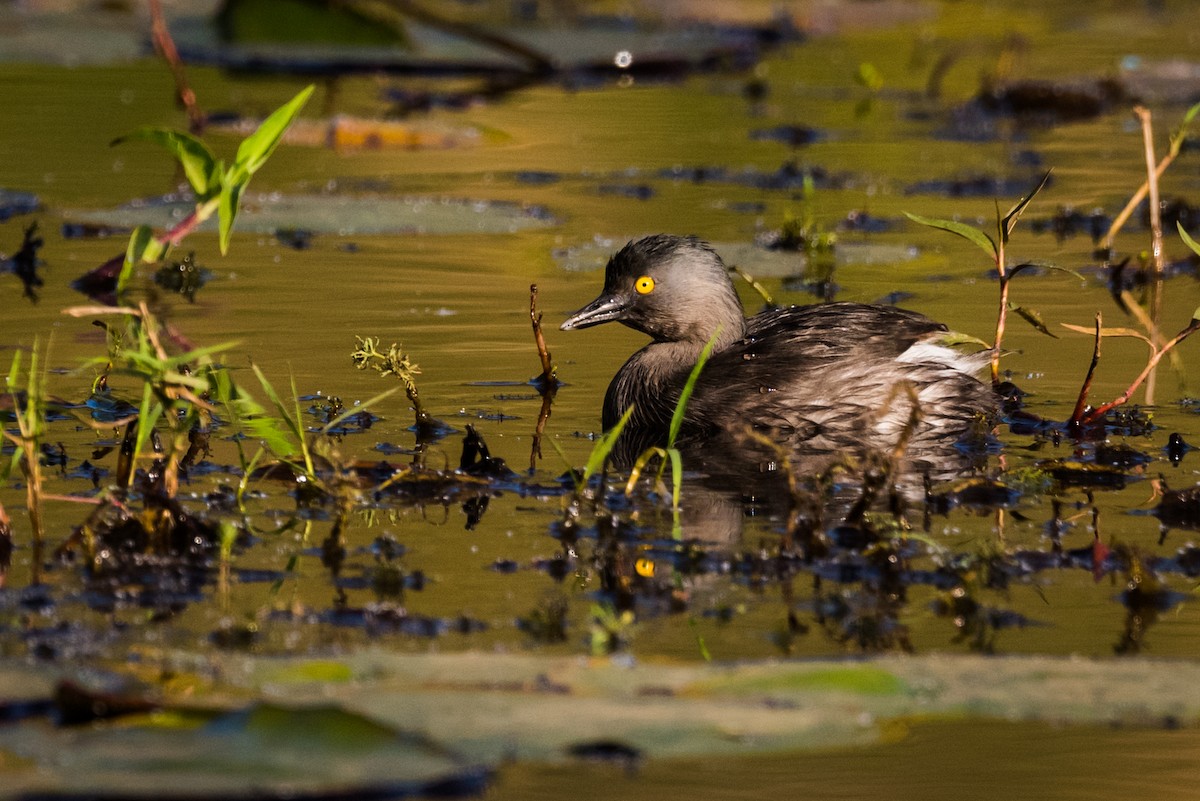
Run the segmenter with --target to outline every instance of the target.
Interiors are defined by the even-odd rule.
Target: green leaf
[[[305,432],[299,419],[293,419],[287,407],[258,365],[252,362],[251,367],[268,398],[274,406],[292,434],[302,440]]]
[[[863,62],[859,64],[854,77],[857,83],[872,92],[878,92],[883,88],[884,82],[882,74],[874,64],[869,62]]]
[[[236,167],[251,175],[261,167],[277,146],[284,133],[314,91],[315,85],[309,85],[292,99],[267,117],[254,133],[250,134],[239,146],[236,158]]]
[[[1185,130],[1188,125],[1192,122],[1200,111],[1200,102],[1190,107],[1184,116],[1181,125],[1181,130]]]
[[[978,345],[984,348],[991,348],[991,344],[975,336],[955,331],[948,331],[937,338],[937,343],[947,347],[952,347],[965,344]]]
[[[1002,241],[1006,244],[1016,223],[1034,197],[1045,187],[1051,175],[1051,170],[1047,170],[1037,185],[1025,196],[1020,199],[1009,211],[1004,217],[1001,224]]]
[[[188,133],[160,127],[145,127],[112,141],[110,145],[116,145],[131,140],[138,139],[155,143],[164,147],[178,160],[190,185],[198,197],[205,198],[215,184],[216,162],[214,155],[202,141]]]
[[[1200,244],[1189,235],[1181,222],[1177,221],[1177,229],[1184,243],[1196,254],[1200,257]]]
[[[705,345],[684,386],[674,410],[669,430],[668,443],[668,450],[672,449],[685,415],[686,407],[691,396],[701,371],[709,358],[721,331],[721,327],[719,326]]]
[[[152,384],[148,382],[143,385],[143,396],[139,407],[137,435],[132,460],[135,465],[139,456],[143,451],[152,434],[154,427],[164,411],[162,403],[155,403]]]
[[[975,227],[954,221],[928,218],[906,212],[904,213],[908,218],[922,225],[947,231],[962,237],[974,243],[994,260],[997,256],[998,251],[995,243],[990,236]]]
[[[635,407],[630,405],[617,423],[608,431],[603,433],[596,443],[589,455],[581,482],[585,485],[592,475],[600,471],[615,445],[623,428],[627,425],[633,413]]]
[[[248,176],[243,179],[223,184],[221,189],[218,212],[219,218],[219,248],[222,255],[227,253],[231,238],[233,225],[240,205],[240,198],[248,181]]]
[[[1049,330],[1042,319],[1040,314],[1035,310],[1026,308],[1022,306],[1016,306],[1010,303],[1008,308],[1018,314],[1037,330],[1042,333],[1053,338],[1059,338]]]
[[[1176,130],[1172,132],[1170,139],[1170,151],[1173,155],[1177,155],[1186,139],[1189,133],[1189,129],[1190,125],[1200,111],[1200,102],[1189,108],[1182,120],[1180,125]]]
[[[1008,273],[1010,278],[1027,269],[1034,268],[1042,269],[1064,273],[1084,282],[1086,279],[1082,274],[1072,269],[1055,264],[1046,262],[1026,262],[1009,268]]]
[[[124,294],[128,282],[132,275],[134,267],[140,262],[153,262],[163,259],[169,247],[155,239],[153,229],[147,225],[140,225],[132,232],[127,247],[125,259],[117,280],[116,293],[119,303]]]
[[[22,359],[22,351],[15,348],[11,367],[6,379],[8,389],[11,394],[16,391],[15,387],[19,379],[20,367]]]
[[[321,429],[322,433],[327,433],[338,426],[346,420],[358,414],[385,399],[404,388],[403,386],[398,386],[369,398],[369,399],[353,405],[334,418]]]

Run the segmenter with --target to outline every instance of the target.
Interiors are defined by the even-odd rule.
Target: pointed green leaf
[[[947,231],[962,237],[974,243],[995,260],[997,253],[997,246],[990,236],[975,227],[955,221],[928,218],[906,212],[904,213],[908,218],[922,225]]]
[[[139,408],[137,434],[132,458],[134,465],[150,439],[154,428],[164,409],[163,404],[154,402],[153,386],[148,382],[143,385],[143,395]]]
[[[1016,223],[1034,197],[1045,187],[1051,175],[1052,170],[1047,170],[1037,185],[1025,196],[1018,201],[1003,218],[1001,228],[1003,240],[1006,244]]]
[[[309,85],[292,99],[268,116],[254,133],[250,134],[239,146],[236,158],[236,166],[244,170],[251,175],[262,166],[278,144],[286,130],[314,91],[315,85]]]
[[[1009,308],[1020,316],[1038,331],[1053,338],[1059,338],[1049,330],[1042,319],[1040,314],[1035,310],[1026,308],[1022,306],[1016,306],[1010,303]]]
[[[585,486],[590,477],[602,469],[605,462],[615,446],[620,434],[631,418],[635,407],[630,405],[617,423],[608,431],[603,433],[596,443],[589,455],[584,471],[582,482]]]
[[[1195,118],[1200,111],[1200,102],[1190,107],[1184,116],[1181,125],[1181,129],[1185,129]]]
[[[1181,222],[1177,221],[1177,229],[1184,243],[1196,254],[1200,257],[1200,244],[1188,234]]]
[[[349,407],[321,428],[322,433],[327,433],[340,425],[348,419],[373,406],[404,388],[402,387],[395,387]]]
[[[937,338],[937,343],[949,347],[966,344],[978,345],[987,348],[991,348],[991,344],[975,336],[955,331],[948,331]]]
[[[270,451],[280,458],[285,458],[296,450],[292,442],[280,427],[283,421],[268,414],[264,407],[231,383],[226,371],[218,371],[214,376],[218,384],[228,384],[228,390],[222,389],[217,390],[231,419],[253,439],[262,441]],[[250,463],[255,463],[263,456],[261,447]],[[244,470],[244,476],[252,472],[252,467]]]
[[[241,195],[246,185],[248,178],[242,180],[224,184],[221,189],[218,212],[219,222],[219,248],[222,255],[227,253],[232,234],[233,225],[239,209]]]
[[[15,392],[17,383],[19,379],[20,367],[22,359],[22,351],[19,349],[14,350],[13,359],[9,372],[6,379],[9,392]]]
[[[152,142],[160,145],[168,150],[179,162],[190,185],[198,197],[202,198],[207,195],[214,183],[216,161],[211,151],[201,140],[187,133],[166,128],[146,127],[111,141],[113,145],[136,139]]]
[[[161,260],[166,254],[168,246],[155,239],[153,229],[147,225],[140,225],[132,232],[127,247],[126,256],[117,280],[116,293],[119,303],[124,294],[128,282],[132,275],[134,267],[140,262],[153,262]]]
[[[1009,268],[1008,273],[1010,277],[1014,276],[1027,269],[1034,268],[1043,269],[1063,273],[1076,278],[1082,282],[1087,280],[1082,274],[1075,270],[1055,264],[1046,262],[1026,262]]]
[[[672,449],[684,418],[686,407],[691,396],[701,371],[710,356],[722,328],[719,326],[705,345],[684,386],[674,410],[669,430],[668,443],[668,452]]]
[[[1177,155],[1181,149],[1189,133],[1190,125],[1200,111],[1200,102],[1190,107],[1185,114],[1180,125],[1176,130],[1172,132],[1170,139],[1170,151],[1172,155]]]
[[[300,439],[304,437],[304,430],[301,422],[298,418],[294,419],[276,391],[258,365],[252,362],[251,367],[264,391],[293,435]]]

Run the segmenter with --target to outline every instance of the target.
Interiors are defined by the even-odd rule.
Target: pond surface
[[[327,148],[322,132],[329,117],[381,120],[403,78],[349,76],[321,83],[296,129],[251,184],[228,255],[219,255],[215,229],[195,232],[175,255],[193,250],[208,279],[191,300],[155,284],[151,267],[136,275],[132,292],[199,346],[236,343],[220,357],[240,385],[265,403],[251,360],[286,399],[294,386],[309,430],[322,426],[331,397],[350,407],[397,385],[351,363],[356,336],[398,343],[417,365],[421,402],[449,431],[419,449],[404,393],[393,394],[328,444],[334,463],[373,465],[340,518],[336,502],[303,500],[294,483],[264,476],[250,481],[244,512],[229,500],[242,475],[237,438],[220,428],[179,489],[186,510],[237,528],[230,559],[143,565],[97,576],[70,538],[91,507],[47,499],[45,553],[36,561],[19,469],[0,488],[15,544],[0,596],[0,655],[18,661],[122,663],[130,650],[329,655],[369,647],[398,652],[512,651],[551,656],[602,654],[689,662],[856,656],[880,653],[1196,657],[1200,625],[1191,596],[1200,567],[1195,496],[1173,496],[1175,518],[1166,526],[1161,492],[1197,486],[1198,453],[1168,446],[1172,434],[1200,446],[1194,339],[1158,371],[1152,405],[1141,390],[1104,436],[1078,444],[1063,430],[1092,355],[1092,339],[1060,325],[1138,327],[1115,303],[1090,227],[1105,229],[1145,178],[1144,143],[1127,98],[1072,121],[973,108],[981,73],[1075,88],[1114,78],[1152,109],[1159,155],[1200,90],[1195,53],[1200,11],[1186,4],[960,4],[844,4],[838,32],[766,49],[751,69],[707,72],[666,83],[630,77],[580,88],[551,83],[407,121],[428,134],[418,147]],[[1035,186],[1047,169],[1053,174],[1013,232],[1008,263],[1054,264],[1076,272],[1031,269],[1012,282],[1013,304],[1038,312],[1055,339],[1012,317],[1005,340],[1004,375],[1026,393],[1020,414],[997,426],[994,445],[971,472],[843,528],[834,503],[814,528],[825,555],[796,548],[779,482],[718,484],[687,473],[678,518],[648,483],[626,500],[613,474],[598,514],[587,500],[566,528],[573,486],[566,469],[584,465],[597,439],[601,399],[612,374],[645,338],[619,326],[560,333],[558,322],[599,293],[606,258],[629,239],[657,231],[701,235],[784,305],[836,300],[900,303],[985,341],[993,336],[999,292],[988,258],[968,241],[909,222],[904,212],[984,227]],[[1,194],[0,249],[12,256],[33,221],[44,241],[36,303],[24,296],[17,276],[0,274],[0,356],[48,347],[49,394],[65,403],[45,438],[46,492],[94,500],[113,480],[122,430],[81,425],[99,366],[80,366],[106,353],[104,331],[61,310],[90,303],[70,282],[124,250],[129,225],[169,225],[178,178],[167,155],[145,143],[108,144],[144,124],[185,127],[166,67],[150,56],[38,61],[23,48],[38,22],[6,8],[11,46],[0,28],[0,95],[10,115],[0,137]],[[193,64],[188,75],[204,109],[260,118],[304,88],[304,78],[251,77]],[[1186,326],[1200,303],[1196,264],[1168,221],[1159,328],[1169,336]],[[1147,362],[1143,341],[1106,337],[1090,397],[1097,403],[1119,396]],[[532,283],[560,381],[536,454],[541,396],[529,380],[541,371],[528,316]],[[516,474],[499,479],[457,475],[468,425]],[[1162,197],[1187,213],[1200,192],[1194,156],[1187,148],[1162,179]],[[833,250],[806,253],[766,247],[789,220],[837,237]],[[1140,212],[1115,239],[1113,263],[1131,256],[1130,276],[1151,239]],[[376,493],[388,470],[418,460],[425,468],[413,485]],[[142,387],[114,374],[109,400],[137,405]],[[229,157],[240,134],[217,126],[204,138]],[[137,24],[120,14],[99,16],[110,37]],[[762,296],[739,282],[747,310],[761,308]],[[838,498],[860,492],[848,477]]]

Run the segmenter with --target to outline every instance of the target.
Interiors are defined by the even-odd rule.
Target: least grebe
[[[694,237],[655,235],[629,242],[607,261],[603,294],[562,323],[562,330],[575,330],[615,320],[650,336],[653,341],[631,356],[610,382],[603,407],[602,426],[611,429],[631,404],[635,407],[623,437],[634,452],[647,445],[663,444],[683,385],[709,339],[716,337],[712,354],[703,368],[686,409],[681,438],[690,444],[725,437],[744,440],[747,429],[764,433],[779,444],[808,451],[840,452],[848,449],[890,449],[905,441],[918,448],[955,441],[995,411],[995,393],[974,375],[988,360],[988,352],[968,355],[943,344],[948,328],[920,314],[889,306],[842,302],[767,310],[747,319],[724,262],[710,245]]]

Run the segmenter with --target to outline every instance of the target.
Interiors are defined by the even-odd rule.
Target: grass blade
[[[706,344],[684,385],[672,416],[667,444],[669,449],[673,447],[684,418],[687,404],[692,394],[700,373],[710,356],[721,330],[719,326]]]
[[[589,479],[601,470],[615,446],[620,434],[629,421],[635,408],[632,404],[625,412],[617,423],[608,431],[603,433],[596,443],[589,455],[582,478],[582,482],[585,486]]]
[[[1181,222],[1177,221],[1177,228],[1180,235],[1185,244],[1197,255],[1200,256],[1200,244],[1189,235]]]
[[[394,387],[354,406],[344,411],[320,429],[323,433],[327,433],[348,419],[356,415],[401,390],[404,387]]]
[[[1009,237],[1018,220],[1034,197],[1045,187],[1051,176],[1051,170],[1047,170],[1036,187],[1014,205],[1003,218],[1001,228],[1003,241],[1007,243]]]

